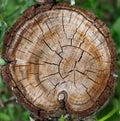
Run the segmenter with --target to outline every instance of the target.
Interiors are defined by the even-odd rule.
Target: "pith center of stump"
[[[76,69],[79,68],[79,65],[77,65],[79,62],[82,56],[82,52],[84,52],[79,48],[72,46],[67,46],[67,45],[63,47],[63,53],[62,51],[61,55],[63,58],[60,64],[60,73],[63,79],[72,74],[75,74],[75,71],[79,71]],[[74,78],[71,78],[71,80],[74,80]]]
[[[58,99],[59,103],[63,103],[64,106],[65,104],[67,100],[68,95],[66,91],[64,90],[62,91],[58,94]],[[65,108],[66,107],[64,107],[64,108]]]

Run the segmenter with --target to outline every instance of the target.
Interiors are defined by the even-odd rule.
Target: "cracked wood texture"
[[[62,114],[68,114],[73,117],[79,117],[83,118],[88,116],[94,113],[100,109],[105,105],[114,89],[116,81],[116,53],[113,42],[107,29],[104,23],[103,23],[96,17],[91,13],[85,10],[83,10],[74,6],[72,7],[66,4],[58,4],[53,5],[47,4],[43,5],[39,5],[33,6],[26,10],[13,26],[13,27],[8,30],[5,35],[3,41],[2,57],[6,60],[7,64],[2,68],[2,76],[6,83],[10,85],[19,102],[24,104],[27,109],[28,109],[38,118],[43,121],[45,119],[49,117],[56,117]]]

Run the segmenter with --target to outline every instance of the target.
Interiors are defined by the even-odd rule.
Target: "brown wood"
[[[58,117],[62,114],[69,114],[72,118],[77,117],[83,118],[88,116],[96,112],[104,106],[109,99],[114,89],[116,82],[117,72],[116,57],[116,53],[113,42],[110,36],[110,34],[105,25],[96,17],[91,13],[85,10],[76,7],[72,7],[62,3],[63,4],[49,5],[49,4],[33,6],[26,10],[23,14],[11,28],[6,33],[3,40],[2,57],[6,60],[7,64],[2,68],[2,75],[6,83],[10,85],[19,102],[24,104],[27,109],[29,110],[41,120],[45,119],[49,117]]]

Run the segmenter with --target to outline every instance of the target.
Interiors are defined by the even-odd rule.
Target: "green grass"
[[[111,35],[114,40],[118,55],[118,75],[120,75],[120,0],[115,0],[117,1],[111,0],[76,0],[76,5],[82,8],[87,9],[94,13],[100,19],[106,23],[110,30]],[[13,24],[20,15],[22,15],[23,11],[33,4],[36,4],[36,2],[32,0],[0,0],[0,51],[1,53],[2,43],[2,39],[6,30],[13,25]],[[107,106],[95,116],[96,121],[120,121],[120,86],[119,88],[120,82],[120,77],[118,77],[118,81],[114,96]],[[0,121],[28,121],[29,119],[29,112],[20,105],[14,102],[4,107],[0,108]],[[5,102],[11,97],[12,97],[11,91],[5,85],[3,82],[1,76],[0,78],[0,104],[1,102]],[[2,60],[0,60],[0,64],[3,65],[4,65],[4,61]],[[64,121],[64,116],[61,116],[60,121]],[[61,2],[65,0],[57,0],[57,1]]]

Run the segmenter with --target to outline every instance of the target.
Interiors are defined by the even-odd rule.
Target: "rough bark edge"
[[[101,96],[100,95],[99,99],[104,99],[103,102],[99,102],[99,101],[94,104],[91,108],[86,110],[82,112],[73,112],[77,115],[81,115],[83,118],[86,114],[91,115],[93,112],[93,110],[98,108],[99,109],[108,99],[106,96],[106,92],[107,90],[108,96],[112,94],[110,93],[113,91],[109,90],[112,89],[116,82],[116,78],[112,75],[115,73],[116,75],[117,71],[117,64],[116,66],[117,57],[116,50],[115,50],[113,41],[111,37],[110,36],[109,30],[106,27],[104,23],[103,23],[93,14],[86,10],[81,9],[75,6],[73,6],[71,7],[66,4],[62,3],[61,3],[54,5],[54,6],[46,4],[47,5],[38,5],[32,6],[27,10],[23,13],[23,14],[16,22],[6,33],[3,39],[3,46],[2,53],[2,57],[8,62],[14,61],[14,58],[12,58],[7,54],[7,50],[9,50],[10,45],[14,39],[14,35],[25,22],[26,21],[30,19],[39,13],[40,13],[53,9],[53,10],[60,9],[66,9],[72,11],[74,11],[82,15],[89,21],[94,24],[99,31],[106,39],[111,56],[111,71],[112,69],[108,82],[108,84]],[[36,108],[33,106],[31,106],[31,102],[30,104],[22,94],[18,88],[14,87],[13,91],[16,96],[19,97],[18,100],[19,102],[24,104],[26,108],[33,112],[35,115],[43,117],[42,115],[46,115],[45,114],[44,110],[43,113],[41,116],[40,111],[41,113],[40,109]],[[11,86],[9,87],[13,87],[13,85],[15,86],[14,82],[11,80],[10,82],[11,77],[9,73],[8,66],[7,66],[3,68],[2,73],[3,77],[5,82]],[[68,113],[71,113],[71,115],[73,111],[72,111]],[[110,89],[108,89],[109,87]],[[23,98],[20,98],[21,97]]]

